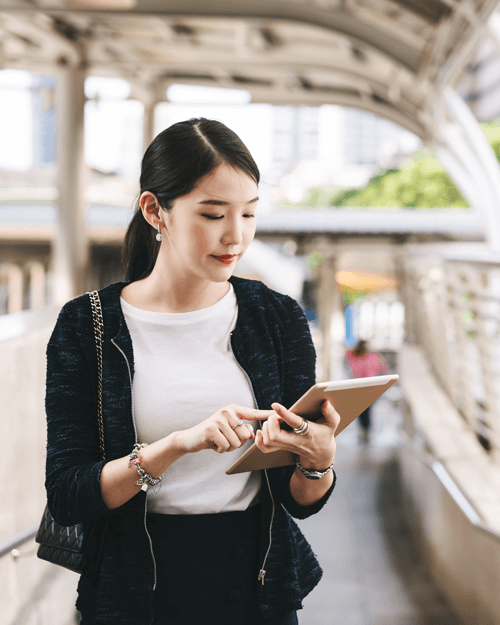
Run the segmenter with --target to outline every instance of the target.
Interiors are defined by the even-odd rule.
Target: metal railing
[[[500,544],[500,534],[485,523],[471,501],[467,497],[447,469],[443,463],[437,460],[424,450],[418,442],[414,444],[413,439],[414,433],[403,428],[401,428],[400,433],[405,453],[409,454],[433,473],[444,490],[453,501],[462,514],[474,528],[491,538]]]
[[[18,548],[35,537],[38,530],[38,525],[24,531],[5,541],[0,544],[0,558],[4,557],[5,555],[9,554],[13,557],[19,557],[20,553],[17,553]]]
[[[425,257],[421,255],[408,256],[405,263],[405,299],[409,338],[423,347],[438,379],[460,413],[476,434],[481,444],[496,460],[500,462],[500,258],[494,255],[472,256],[454,256],[443,254]]]

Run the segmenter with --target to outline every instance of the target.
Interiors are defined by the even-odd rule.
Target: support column
[[[149,145],[155,137],[155,111],[157,102],[152,100],[147,101],[143,101],[144,110],[143,117],[143,155]]]
[[[334,286],[333,293],[332,338],[332,344],[329,376],[326,380],[338,380],[344,378],[343,371],[343,364],[345,356],[345,336],[346,332],[345,323],[345,315],[342,292],[335,280],[336,262],[333,271]]]
[[[85,64],[82,60],[78,65],[61,67],[58,73],[56,102],[57,108],[57,139],[58,181],[59,191],[57,232],[53,250],[53,283],[52,287],[54,303],[60,305],[72,298],[86,291],[88,255],[88,243],[86,223],[86,202],[84,196],[84,107],[85,103],[84,84],[86,73]]]
[[[343,342],[339,341],[340,336],[345,337],[345,325],[341,295],[335,279],[336,267],[336,259],[331,256],[326,256],[318,268],[318,278],[317,301],[319,321],[322,339],[321,363],[321,377],[323,381],[341,378],[341,367],[343,354],[340,353],[343,347]],[[332,329],[332,320],[334,324]]]
[[[394,261],[395,273],[398,285],[398,293],[400,301],[403,303],[405,311],[405,334],[404,341],[411,344],[416,342],[416,332],[414,315],[415,315],[414,307],[415,303],[415,299],[412,292],[411,276],[408,266],[407,253],[404,249],[394,254]]]
[[[43,308],[45,304],[45,279],[46,281],[45,268],[41,262],[33,261],[27,267],[29,274],[29,286],[30,308],[31,309],[35,310]]]
[[[24,280],[22,268],[15,264],[10,264],[3,267],[7,278],[7,313],[10,314],[16,313],[22,311],[24,307]]]

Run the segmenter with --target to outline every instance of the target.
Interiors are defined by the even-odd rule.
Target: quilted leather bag
[[[78,573],[85,571],[91,573],[97,572],[104,543],[107,524],[107,519],[100,519],[67,527],[57,524],[46,505],[35,540],[40,545],[37,552],[38,557]],[[102,347],[104,328],[101,305],[97,291],[93,291],[89,293],[91,303],[98,365],[98,420],[101,457],[105,458],[103,417],[102,412]]]

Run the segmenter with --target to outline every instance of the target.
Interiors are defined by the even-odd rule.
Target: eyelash
[[[223,216],[216,216],[205,214],[203,214],[204,217],[210,220],[219,220],[223,219]],[[243,215],[243,217],[248,218],[252,218],[256,216],[253,214],[245,214],[247,215]]]

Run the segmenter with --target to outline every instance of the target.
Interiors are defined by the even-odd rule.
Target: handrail
[[[0,559],[6,555],[26,542],[27,542],[35,537],[38,530],[38,525],[16,535],[0,544]]]
[[[442,463],[412,444],[411,435],[407,430],[402,430],[403,436],[402,436],[406,449],[415,456],[435,474],[441,484],[467,519],[471,525],[496,540],[500,542],[500,533],[486,525],[453,478]]]

